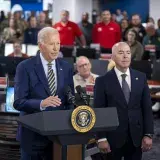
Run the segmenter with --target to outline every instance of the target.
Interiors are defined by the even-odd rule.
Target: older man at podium
[[[57,59],[60,47],[60,41],[59,34],[57,30],[50,27],[44,27],[38,34],[38,43],[40,51],[36,56],[30,59],[26,60],[19,64],[16,71],[15,82],[15,96],[14,107],[20,111],[20,115],[25,115],[38,112],[46,111],[61,110],[68,109],[68,105],[66,95],[64,91],[66,87],[70,87],[72,92],[74,93],[73,76],[72,67],[66,62],[60,59]],[[18,140],[20,141],[21,151],[21,160],[52,160],[52,142],[47,139],[47,137],[42,136],[26,128],[20,126],[18,132]],[[58,123],[56,122],[52,122],[52,118],[50,123]]]

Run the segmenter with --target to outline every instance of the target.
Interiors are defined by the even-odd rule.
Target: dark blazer
[[[131,80],[131,91],[129,103],[127,104],[122,90],[116,74],[114,69],[113,69],[107,73],[103,76],[96,79],[94,96],[94,107],[98,108],[105,107],[116,107],[117,109],[119,121],[119,125],[116,130],[109,132],[105,134],[103,133],[99,134],[98,138],[107,138],[112,148],[113,147],[119,148],[123,146],[130,132],[131,137],[133,141],[133,143],[135,147],[139,147],[141,145],[142,137],[146,134],[153,134],[153,120],[150,95],[147,83],[145,74],[142,73],[138,71],[131,69],[130,68]]]
[[[47,79],[45,74],[39,54],[37,54],[37,56],[30,59],[24,61],[20,63],[17,67],[15,79],[15,97],[14,106],[17,110],[21,111],[19,115],[24,115],[33,113],[37,112],[41,112],[40,108],[40,104],[42,100],[43,100],[51,95],[50,92],[48,85]],[[62,102],[61,106],[56,108],[50,107],[49,107],[45,110],[52,110],[69,109],[68,107],[66,95],[65,96],[64,89],[65,87],[70,86],[74,94],[73,76],[72,67],[66,62],[60,59],[56,59],[57,77],[57,91],[56,95],[60,98]],[[40,135],[25,128],[21,127],[19,127],[17,138],[21,142],[21,146],[26,152],[31,153],[36,150],[36,151],[48,145],[49,141],[46,137],[40,136]],[[58,123],[56,122],[52,122],[52,120],[51,119],[51,123]]]

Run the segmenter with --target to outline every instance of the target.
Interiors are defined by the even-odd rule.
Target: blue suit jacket
[[[150,93],[148,87],[146,78],[145,74],[142,73],[138,71],[131,69],[130,68],[131,80],[131,91],[129,103],[127,104],[122,90],[116,74],[114,69],[113,69],[107,73],[103,76],[96,79],[95,87],[94,100],[94,107],[116,107],[118,112],[119,124],[118,128],[114,131],[113,131],[106,133],[101,133],[98,138],[102,138],[106,137],[112,147],[116,147],[117,148],[122,147],[127,139],[129,134],[130,134],[132,139],[135,146],[140,146],[141,144],[142,137],[146,134],[153,134],[153,119],[151,105]]]
[[[42,100],[43,100],[51,95],[50,92],[48,85],[47,79],[42,64],[39,53],[37,56],[30,59],[28,59],[20,63],[17,67],[15,79],[15,97],[14,106],[17,110],[21,111],[19,115],[24,115],[33,113],[37,112],[41,112],[40,108],[40,104]],[[64,92],[65,87],[70,86],[74,94],[73,76],[72,67],[66,62],[60,59],[56,59],[57,77],[57,91],[56,95],[60,98],[62,103],[60,107],[49,107],[45,110],[52,110],[69,109],[68,107],[67,100],[66,96]],[[35,150],[40,150],[38,149],[43,148],[50,142],[47,138],[42,136],[23,127],[19,127],[17,138],[21,142],[21,146],[26,152],[30,153]],[[55,123],[52,120],[51,121],[51,123]]]

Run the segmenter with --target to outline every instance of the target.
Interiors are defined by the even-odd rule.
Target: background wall
[[[70,13],[70,20],[77,22],[79,22],[81,18],[81,14],[84,12],[88,12],[91,16],[92,12],[92,0],[53,0],[53,19],[54,23],[60,20],[60,14],[61,10],[65,9],[69,11]]]
[[[156,26],[157,28],[157,21],[160,17],[160,0],[150,0],[150,16],[154,18],[155,20]]]
[[[131,15],[135,13],[137,13],[141,15],[143,22],[146,21],[147,18],[149,13],[149,0],[100,0],[102,10],[108,9],[112,11],[110,12],[115,12],[117,8],[118,9],[125,10],[127,11],[129,15]],[[158,0],[150,0],[151,2],[154,1],[160,1]]]

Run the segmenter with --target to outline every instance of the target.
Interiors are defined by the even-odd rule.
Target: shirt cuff
[[[40,103],[40,110],[43,111],[46,109],[45,107],[41,106],[41,104],[43,101],[43,99]]]
[[[102,138],[98,140],[98,144],[100,142],[107,141],[107,138]]]

